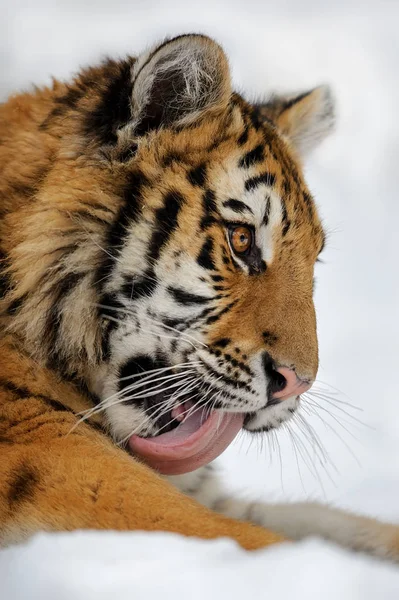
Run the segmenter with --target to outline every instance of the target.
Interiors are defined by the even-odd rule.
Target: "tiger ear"
[[[335,104],[331,89],[326,84],[299,95],[293,96],[275,96],[268,103],[258,106],[261,117],[272,120],[289,140],[301,156],[305,156],[310,152],[326,137],[330,134],[334,127],[335,119]]]
[[[207,36],[192,34],[180,36],[165,42],[139,57],[133,68],[133,87],[131,96],[133,121],[132,126],[135,135],[141,135],[151,130],[164,126],[178,125],[182,126],[191,124],[206,114],[222,111],[227,107],[231,94],[231,84],[227,59],[221,47]]]

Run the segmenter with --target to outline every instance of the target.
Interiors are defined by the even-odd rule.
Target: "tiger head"
[[[290,418],[317,375],[318,357],[315,311],[312,297],[314,264],[324,244],[324,235],[314,202],[302,175],[301,158],[332,130],[334,105],[328,88],[323,86],[301,95],[273,98],[265,104],[251,104],[232,91],[227,60],[220,46],[206,36],[186,35],[169,40],[136,59],[110,63],[83,73],[56,102],[41,130],[61,140],[56,169],[43,183],[41,201],[55,213],[39,235],[48,257],[52,245],[60,244],[60,228],[73,232],[77,239],[64,250],[53,252],[53,278],[41,282],[41,297],[25,295],[14,323],[26,321],[24,334],[31,332],[48,362],[84,379],[92,393],[98,396],[113,437],[163,473],[177,474],[190,471],[218,456],[242,428],[250,432],[266,432]],[[41,317],[31,317],[41,307]]]

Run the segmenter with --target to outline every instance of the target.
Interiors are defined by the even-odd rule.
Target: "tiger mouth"
[[[232,412],[215,402],[211,406],[207,400],[212,389],[209,385],[205,391],[198,386],[171,403],[173,393],[168,394],[161,390],[154,393],[150,388],[142,390],[143,408],[157,430],[156,433],[134,434],[128,438],[127,445],[130,452],[152,468],[165,475],[178,475],[193,471],[216,459],[228,447],[243,428],[253,431],[248,425],[258,412]],[[272,410],[281,401],[269,399],[268,404],[264,407]],[[278,426],[274,424],[267,428],[261,428],[265,432]]]
[[[242,428],[244,423],[245,414],[225,412],[221,410],[210,410],[204,405],[198,405],[192,401],[187,401],[176,406],[169,412],[170,418],[168,424],[161,428],[159,433],[152,437],[142,437],[138,435],[132,435],[128,441],[129,450],[151,467],[163,474],[176,475],[190,472],[195,470],[217,458],[231,443]]]

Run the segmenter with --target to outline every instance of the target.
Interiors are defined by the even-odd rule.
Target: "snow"
[[[399,572],[394,566],[355,556],[316,540],[308,540],[294,546],[288,544],[250,554],[237,547],[232,541],[223,539],[212,542],[183,538],[176,535],[162,533],[121,533],[77,532],[53,536],[41,534],[21,549],[11,549],[5,552],[0,563],[0,576],[4,600],[95,600],[105,600],[124,597],[128,594],[133,598],[172,598],[176,600],[201,600],[205,598],[228,598],[233,600],[252,597],[269,598],[304,598],[308,600],[331,599],[365,600],[380,597],[386,600],[397,600],[399,587]]]
[[[172,2],[107,0],[35,0],[2,1],[3,17],[0,23],[0,97],[32,83],[48,83],[52,74],[62,78],[105,54],[134,53],[164,36],[192,30],[208,33],[221,41],[229,55],[236,86],[256,97],[275,90],[301,90],[325,82],[331,83],[338,101],[339,122],[336,134],[309,159],[306,176],[318,203],[330,238],[321,264],[317,266],[316,300],[319,329],[321,364],[319,386],[330,395],[329,401],[316,396],[317,414],[302,414],[316,431],[335,466],[321,464],[303,426],[294,430],[308,450],[285,431],[278,435],[279,449],[273,438],[251,441],[243,435],[221,458],[230,490],[247,497],[277,500],[320,499],[388,520],[399,521],[399,421],[397,417],[398,301],[397,253],[399,124],[396,111],[399,104],[397,69],[399,54],[399,5],[395,2],[288,0],[255,1],[176,0]],[[248,555],[228,541],[204,542],[162,534],[75,533],[56,536],[38,536],[25,546],[0,552],[0,578],[4,600],[18,598],[103,599],[130,592],[137,597],[202,597],[239,598],[252,593],[280,599],[295,598],[398,598],[399,570],[365,557],[351,555],[318,540],[284,546]]]

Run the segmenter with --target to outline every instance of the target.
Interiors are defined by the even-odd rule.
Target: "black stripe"
[[[237,304],[238,300],[234,300],[234,301],[230,303],[216,314],[212,315],[207,318],[205,323],[208,325],[218,321],[222,315],[226,314],[228,312]]]
[[[108,293],[102,295],[99,301],[99,314],[104,317],[112,316],[113,317],[123,319],[123,315],[118,317],[118,314],[121,315],[123,310],[123,314],[126,314],[126,309],[122,303],[117,297],[115,293]]]
[[[271,201],[270,197],[268,197],[266,203],[266,205],[263,218],[262,220],[262,224],[266,226],[268,225],[270,214],[271,205]]]
[[[204,215],[201,220],[200,226],[203,231],[205,229],[216,222],[216,218],[218,214],[216,202],[215,198],[215,194],[212,190],[208,189],[204,193],[202,197],[202,202],[204,211]]]
[[[217,310],[217,307],[213,306],[215,307],[208,306],[208,307],[202,310],[201,313],[196,315],[192,318],[185,321],[185,328],[188,329],[194,324],[196,325],[202,321],[204,321],[207,316],[216,310]]]
[[[201,296],[194,294],[188,292],[182,289],[173,287],[168,287],[167,292],[172,296],[174,300],[180,304],[186,305],[199,304],[204,304],[210,302],[212,298]]]
[[[248,140],[249,133],[247,125],[244,130],[237,140],[237,144],[240,146],[244,145]]]
[[[234,199],[230,199],[228,200],[223,202],[223,206],[229,208],[235,212],[242,214],[243,213],[248,212],[252,214],[254,214],[253,213],[252,209],[243,202],[239,200]]]
[[[213,241],[211,237],[207,237],[202,247],[199,255],[197,259],[197,263],[202,267],[209,270],[216,270],[214,261],[212,257],[213,249]]]
[[[26,387],[17,386],[13,382],[0,378],[0,387],[16,395],[19,399],[36,398],[44,401],[51,406],[53,410],[58,411],[64,411],[73,412],[71,409],[65,406],[60,402],[53,399],[48,396],[42,394],[38,394],[31,391]]]
[[[282,110],[280,114],[285,111],[287,110],[311,94],[314,90],[310,90],[299,95],[286,102],[285,103]]]
[[[208,189],[207,189],[203,195],[203,206],[206,213],[210,214],[217,213],[217,207],[215,198],[215,194],[212,190]]]
[[[65,274],[62,279],[55,282],[48,294],[54,296],[50,310],[47,312],[44,332],[43,336],[43,340],[47,345],[49,354],[52,358],[50,364],[54,369],[58,367],[59,358],[56,350],[58,334],[62,319],[62,306],[68,296],[85,276],[85,273],[77,273],[73,272]]]
[[[291,193],[294,195],[299,195],[301,191],[302,180],[298,172],[296,165],[292,158],[288,156],[288,155],[281,146],[281,140],[277,140],[273,147],[274,151],[275,160],[281,165],[283,177],[285,181],[285,189],[286,193]]]
[[[140,200],[143,189],[149,182],[145,175],[140,171],[132,171],[128,176],[123,193],[123,204],[114,222],[108,230],[104,246],[107,252],[101,254],[102,261],[101,265],[97,270],[95,280],[101,291],[103,289],[127,238],[129,225],[137,222],[141,213]]]
[[[130,142],[129,146],[118,152],[117,156],[117,160],[120,162],[127,162],[133,158],[137,152],[138,146],[135,142]]]
[[[110,335],[115,329],[117,325],[114,320],[109,320],[104,323],[101,335],[102,335],[101,340],[101,356],[102,360],[107,361],[111,358],[110,343]]]
[[[307,192],[303,192],[303,199],[308,210],[308,214],[311,222],[314,218],[314,202],[311,196]]]
[[[183,195],[177,191],[169,191],[165,197],[163,206],[157,209],[155,215],[155,219],[154,230],[149,244],[148,257],[152,263],[158,260],[163,246],[165,246],[176,229],[178,225],[178,214],[185,200]]]
[[[45,271],[39,278],[38,282],[36,284],[36,289],[43,289],[49,287],[52,291],[57,285],[58,281],[62,280],[64,276],[64,269],[63,264],[59,260],[55,265],[54,269]]]
[[[147,355],[142,355],[136,356],[129,359],[120,367],[119,374],[119,384],[118,382],[119,391],[122,391],[126,388],[131,385],[132,382],[138,382],[140,379],[139,375],[145,376],[147,372],[155,368],[161,368],[171,366],[161,357],[157,355],[155,359]],[[135,401],[141,405],[144,399],[140,399]],[[124,402],[129,403],[128,399]]]
[[[9,278],[4,272],[4,271],[7,266],[6,254],[0,249],[0,299],[5,296],[10,284]]]
[[[149,270],[142,275],[131,277],[124,276],[124,283],[121,290],[125,297],[133,301],[137,300],[142,297],[148,297],[152,295],[158,283],[154,272]]]
[[[227,384],[232,386],[233,388],[238,389],[236,388],[244,389],[249,392],[252,392],[252,388],[246,383],[242,381],[230,378],[224,374],[217,371],[202,358],[201,361],[201,367],[204,367],[209,374],[218,379],[222,378],[222,381]]]
[[[206,165],[203,163],[189,171],[188,175],[188,179],[192,185],[202,187],[205,185],[206,181]]]
[[[268,172],[266,172],[260,175],[252,177],[246,180],[245,185],[245,190],[249,191],[254,189],[261,184],[265,184],[269,186],[273,186],[275,181],[275,176]]]
[[[29,294],[25,294],[11,302],[7,308],[7,314],[11,315],[15,315],[20,309],[23,304],[26,300]]]
[[[109,294],[103,294],[99,301],[98,314],[99,318],[107,317],[109,316],[123,320],[126,313],[121,311],[125,309],[122,303],[118,299],[114,293]],[[103,325],[101,343],[101,355],[104,361],[110,359],[110,338],[111,334],[116,328],[118,324],[113,320],[109,320]]]
[[[75,109],[78,102],[86,92],[85,88],[70,87],[66,93],[60,97],[56,98],[55,101],[58,105],[65,107],[65,110],[70,109]]]
[[[167,328],[172,328],[176,329],[177,328],[181,330],[182,332],[186,327],[186,320],[188,319],[178,318],[172,318],[164,317],[163,319],[162,317],[162,322],[165,326]]]
[[[54,99],[55,106],[49,113],[45,119],[41,124],[39,128],[42,130],[46,130],[54,118],[64,116],[68,110],[75,110],[79,101],[87,92],[87,86],[82,83],[76,83],[77,87],[70,87],[67,92],[61,96]]]
[[[117,130],[122,126],[131,120],[131,103],[130,99],[132,87],[131,74],[132,60],[125,60],[118,63],[110,60],[104,65],[104,70],[97,85],[102,92],[97,105],[94,109],[87,112],[85,116],[84,131],[87,135],[94,134],[102,144],[115,144],[117,140]]]
[[[175,151],[171,151],[167,152],[161,160],[161,166],[166,168],[171,166],[174,163],[185,165],[191,169],[192,165],[189,161],[188,157],[186,153]]]
[[[11,196],[12,193],[21,198],[22,197],[31,198],[37,191],[37,183],[31,185],[21,182],[13,182],[8,185],[8,192]]]
[[[282,183],[284,195],[286,197],[291,195],[291,186],[289,181],[287,180],[289,179],[283,179],[283,183]]]
[[[35,398],[45,402],[53,410],[59,412],[66,412],[76,416],[75,411],[71,408],[56,400],[46,395],[33,392],[26,387],[22,386],[16,386],[13,382],[0,378],[0,387],[14,394],[20,399]],[[86,420],[85,424],[104,434],[107,433],[102,426],[89,420]],[[90,393],[84,384],[83,386],[78,386],[84,395],[88,395],[93,402],[96,403],[96,397],[91,394]],[[8,438],[5,438],[0,441],[8,442]]]
[[[281,202],[282,210],[282,226],[283,224],[282,233],[283,238],[287,233],[291,225],[291,223],[289,219],[288,218],[286,205],[284,200],[282,198]]]
[[[239,167],[248,168],[264,160],[264,148],[263,144],[260,144],[252,150],[248,152],[240,159],[239,163]]]
[[[250,119],[252,125],[257,132],[260,129],[262,125],[262,121],[258,110],[256,107],[252,106],[252,107],[248,108],[248,115]]]

